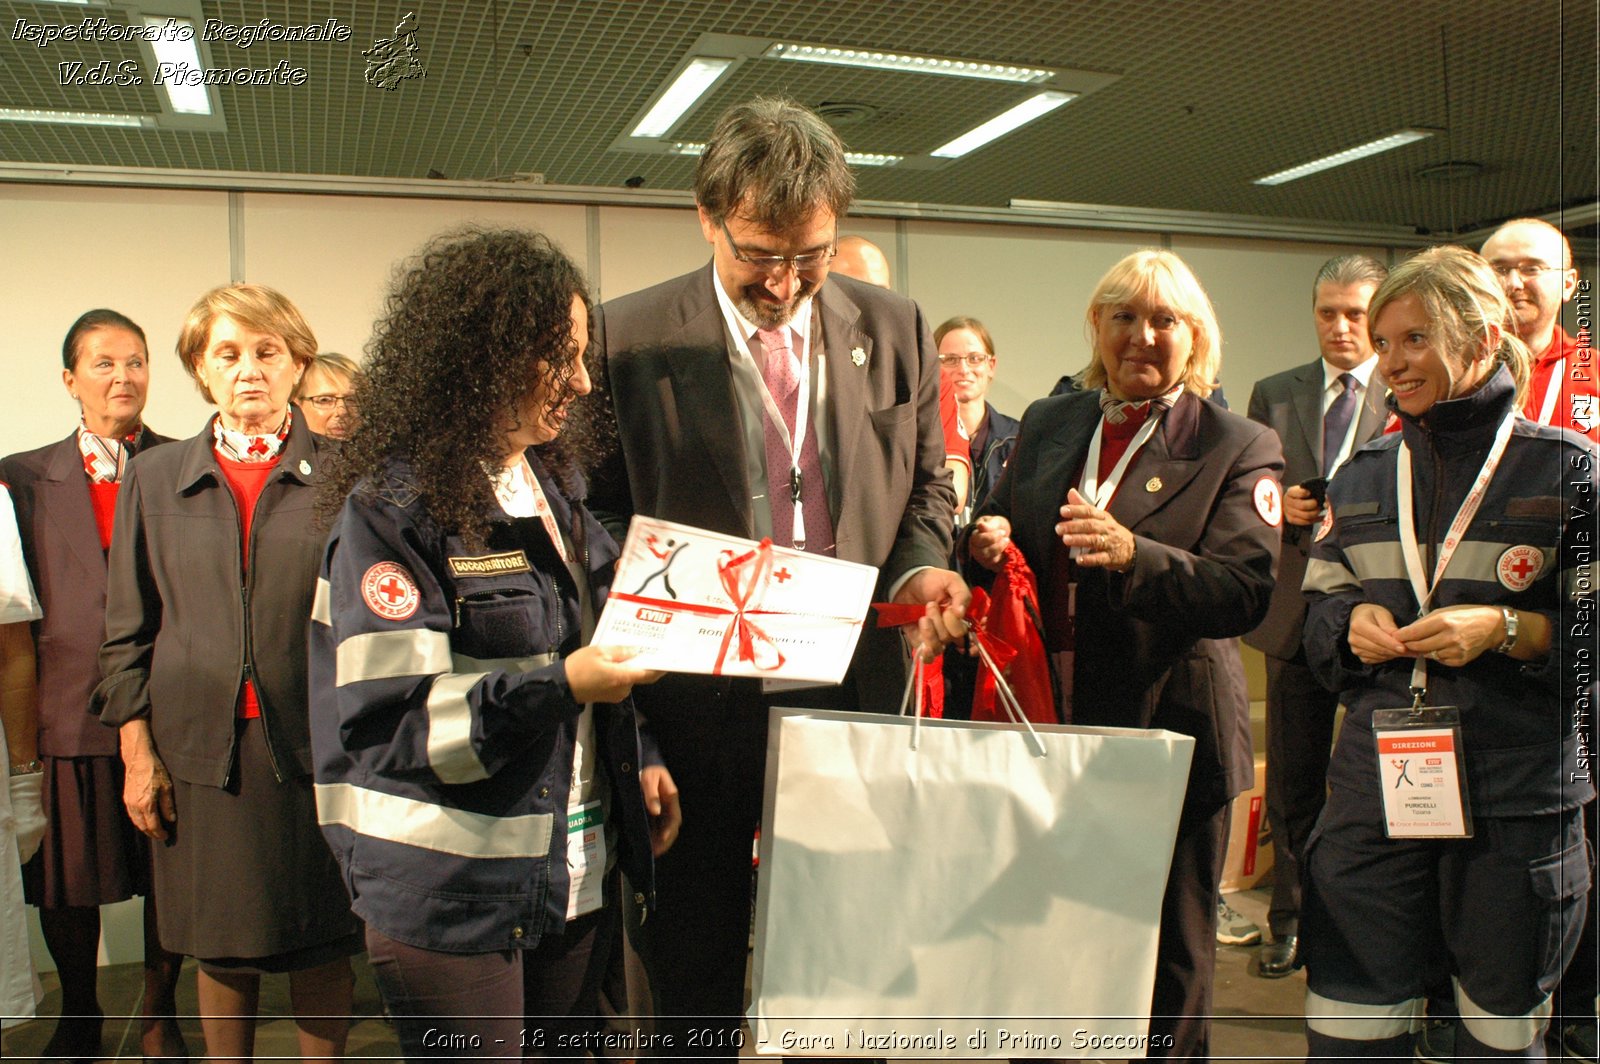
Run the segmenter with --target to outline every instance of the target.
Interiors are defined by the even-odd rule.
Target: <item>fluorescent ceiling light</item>
[[[1046,90],[1037,94],[932,151],[930,155],[940,158],[959,158],[1020,127],[1031,122],[1076,98],[1076,94]]]
[[[204,70],[196,43],[196,36],[192,31],[187,40],[173,40],[168,33],[156,34],[149,43],[154,53],[159,69],[176,70],[187,68],[198,72]],[[208,90],[203,84],[188,84],[186,78],[175,79],[165,75],[161,87],[165,92],[173,111],[179,114],[209,115],[213,113]],[[167,25],[169,17],[147,16],[142,19],[145,26],[159,28]],[[194,30],[193,24],[186,19],[178,19],[177,23]]]
[[[902,161],[904,157],[896,154],[845,152],[845,158],[848,164],[856,166],[866,167],[893,166]]]
[[[1383,137],[1321,158],[1253,180],[1254,184],[1267,186],[1278,185],[1393,149],[1434,135],[1434,131],[1422,129],[1404,129]]]
[[[668,89],[633,129],[631,136],[651,138],[661,137],[675,125],[733,64],[733,59],[696,57],[679,74]]]
[[[846,151],[844,155],[847,163],[854,166],[873,167],[882,167],[893,166],[904,160],[904,155],[881,153],[860,153]],[[671,154],[687,156],[700,156],[708,145],[704,142],[673,142],[669,149]]]
[[[1035,84],[1050,80],[1055,75],[1053,70],[985,61],[777,42],[763,53],[764,57],[835,65],[974,78],[1014,83]]]
[[[134,114],[102,113],[96,112],[11,108],[0,108],[0,120],[7,121],[75,125],[82,125],[142,128],[152,124],[147,117]]]

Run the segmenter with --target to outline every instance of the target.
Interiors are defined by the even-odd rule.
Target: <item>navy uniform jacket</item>
[[[514,519],[496,508],[485,546],[475,549],[433,523],[399,464],[380,488],[364,485],[350,496],[327,543],[313,616],[311,647],[312,735],[319,820],[346,877],[356,914],[393,939],[440,952],[476,953],[537,946],[541,935],[564,927],[569,883],[566,864],[567,814],[579,704],[573,698],[561,659],[582,646],[579,591],[538,518]],[[631,882],[646,895],[652,890],[648,825],[638,781],[639,739],[631,703],[595,704],[595,734],[611,795],[609,815],[620,829],[620,858]],[[582,504],[567,501],[531,450],[527,455],[561,528],[569,530],[599,613],[619,550]]]
[[[1580,704],[1593,714],[1595,457],[1583,438],[1569,431],[1540,426],[1519,417],[1497,471],[1432,600],[1432,608],[1461,604],[1505,606],[1544,614],[1552,623],[1552,647],[1545,660],[1525,663],[1489,650],[1460,669],[1429,661],[1427,705],[1460,707],[1469,799],[1475,816],[1526,816],[1573,808],[1593,797],[1587,753],[1581,766],[1573,715]],[[1514,405],[1514,387],[1504,368],[1470,396],[1433,405],[1426,426],[1401,413],[1402,433],[1380,437],[1352,457],[1330,487],[1331,517],[1317,533],[1304,584],[1310,602],[1304,637],[1308,661],[1326,686],[1341,693],[1348,712],[1330,766],[1330,782],[1372,792],[1379,778],[1370,724],[1373,710],[1409,707],[1412,658],[1366,666],[1348,649],[1349,615],[1363,601],[1382,605],[1402,628],[1418,618],[1418,604],[1402,565],[1395,486],[1400,439],[1411,449],[1418,539],[1428,566],[1480,468],[1501,418]]]
[[[1277,438],[1270,430],[1185,392],[1129,467],[1108,511],[1137,537],[1135,565],[1126,575],[1093,568],[1078,571],[1073,724],[1166,729],[1196,738],[1187,801],[1212,808],[1252,785],[1254,776],[1246,687],[1236,637],[1256,626],[1268,606],[1280,531],[1259,512],[1254,498],[1264,478],[1276,488],[1283,464]],[[1045,398],[1028,407],[1006,474],[977,515],[1002,514],[1040,583],[1041,602],[1048,602],[1055,572],[1050,560],[1060,508],[1082,469],[1091,435],[1101,416],[1097,390]],[[1046,628],[1063,620],[1046,616]]]

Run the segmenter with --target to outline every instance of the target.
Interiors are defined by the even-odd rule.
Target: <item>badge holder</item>
[[[1467,793],[1467,780],[1461,740],[1460,712],[1457,707],[1424,707],[1422,689],[1413,688],[1416,698],[1411,708],[1374,711],[1372,721],[1387,838],[1472,838],[1474,830]]]

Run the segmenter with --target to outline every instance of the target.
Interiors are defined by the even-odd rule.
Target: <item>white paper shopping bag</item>
[[[777,709],[772,711],[758,890],[752,1025],[759,1052],[804,1055],[911,1057],[1142,1057],[1153,985],[1159,915],[1194,740],[1164,731],[1035,726],[1032,737],[1014,725]]]

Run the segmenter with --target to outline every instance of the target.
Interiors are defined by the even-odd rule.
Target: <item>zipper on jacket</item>
[[[244,658],[241,676],[242,683],[251,682],[256,675],[253,664],[253,629],[251,609],[251,585],[256,563],[252,562],[247,566],[242,565],[241,599],[243,607]],[[285,781],[269,725],[265,699],[257,687],[257,702],[263,709],[258,718],[261,724],[268,758],[273,770],[276,782],[281,783]],[[261,500],[277,476],[271,475],[256,500],[253,511],[248,546],[249,558],[257,558],[256,552]],[[230,500],[234,498],[232,488],[224,482]],[[239,509],[235,500],[236,514]]]

